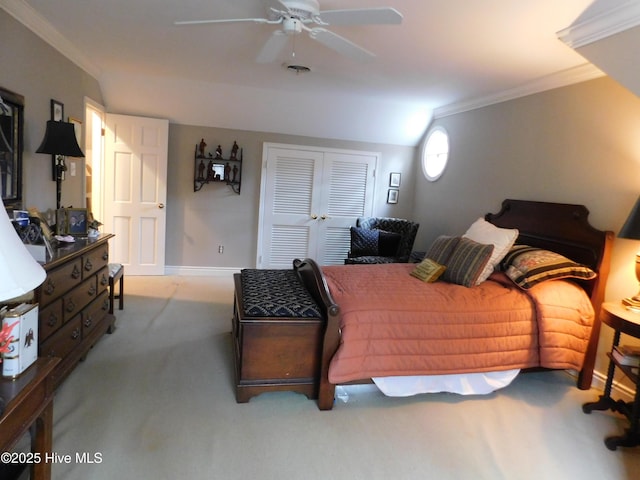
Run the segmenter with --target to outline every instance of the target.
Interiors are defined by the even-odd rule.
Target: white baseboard
[[[622,399],[626,401],[632,401],[635,395],[635,391],[631,388],[619,382],[614,380],[612,387],[612,397]],[[604,391],[605,386],[606,382],[606,375],[598,371],[594,371],[592,383],[592,388],[596,388],[600,390]]]
[[[165,275],[190,276],[206,276],[227,277],[231,278],[233,274],[240,273],[241,268],[225,267],[210,267],[188,266],[171,266],[165,265]]]

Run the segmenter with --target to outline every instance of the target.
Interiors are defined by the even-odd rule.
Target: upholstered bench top
[[[321,311],[317,304],[305,288],[296,274],[293,270],[243,269],[241,273],[242,295],[245,316],[262,317],[288,317],[321,318]]]

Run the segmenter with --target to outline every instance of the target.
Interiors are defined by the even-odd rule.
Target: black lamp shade
[[[640,239],[640,198],[638,198],[624,225],[623,226],[618,235],[618,237],[622,238],[631,239]]]
[[[40,153],[76,157],[85,157],[77,142],[75,134],[74,124],[60,121],[49,120],[47,122],[45,136],[40,146],[35,153]]]

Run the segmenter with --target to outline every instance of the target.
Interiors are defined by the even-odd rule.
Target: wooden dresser
[[[39,357],[57,357],[61,359],[52,375],[55,388],[59,385],[104,333],[113,331],[115,324],[115,317],[109,314],[109,300],[107,287],[109,281],[108,260],[108,241],[112,234],[101,234],[97,239],[77,238],[75,243],[66,244],[54,250],[54,256],[43,265],[47,273],[46,279],[36,291],[36,299],[39,304]]]

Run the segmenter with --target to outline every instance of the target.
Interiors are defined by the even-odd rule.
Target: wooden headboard
[[[591,226],[588,220],[589,211],[584,205],[578,205],[508,199],[503,201],[501,210],[495,214],[489,213],[484,216],[486,220],[501,228],[516,228],[520,231],[516,243],[552,250],[593,269],[598,275],[595,280],[579,282],[589,296],[596,313],[596,320],[593,327],[589,345],[585,358],[585,363],[578,382],[579,388],[590,389],[600,329],[599,313],[604,296],[610,265],[610,258],[614,235],[612,231],[602,231]]]

